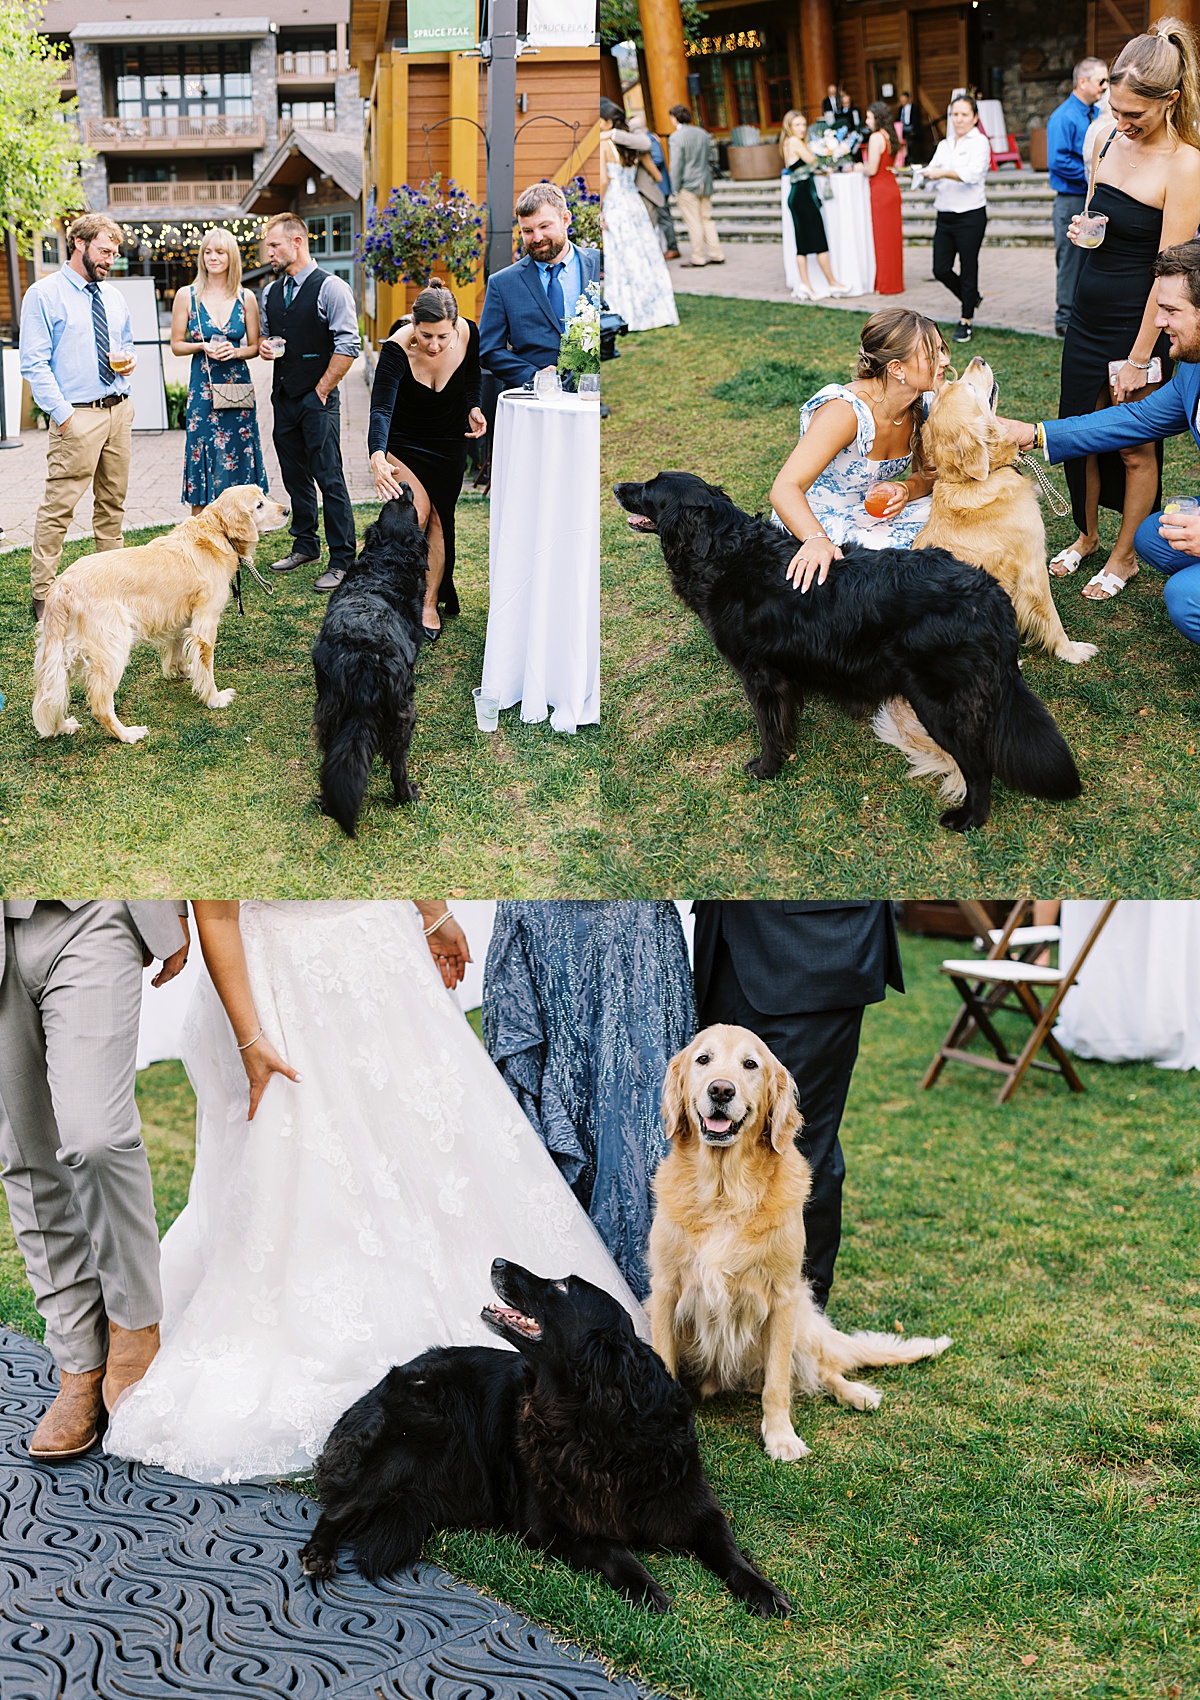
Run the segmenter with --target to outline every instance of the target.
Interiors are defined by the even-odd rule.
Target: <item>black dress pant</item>
[[[987,208],[983,207],[959,213],[941,211],[937,212],[933,249],[933,270],[935,278],[961,300],[961,318],[971,320],[980,299],[978,288],[978,258],[987,223]],[[954,262],[957,255],[960,269],[955,273]]]
[[[346,571],[354,562],[356,551],[354,518],[341,459],[339,394],[335,389],[323,406],[314,389],[294,399],[279,387],[273,393],[273,441],[292,508],[291,532],[296,552],[315,559],[320,555],[316,487],[321,489],[330,568]]]
[[[812,1168],[812,1191],[805,1209],[806,1252],[805,1271],[818,1304],[824,1309],[832,1284],[841,1231],[841,1204],[845,1167],[838,1135],[851,1077],[857,1056],[863,1013],[862,1007],[798,1014],[769,1014],[756,1010],[744,996],[726,941],[719,939],[709,986],[698,1016],[701,1027],[720,1022],[746,1027],[763,1040],[796,1080],[804,1126],[796,1142]]]

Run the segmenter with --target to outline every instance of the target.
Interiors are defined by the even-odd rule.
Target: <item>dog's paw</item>
[[[650,1581],[638,1588],[631,1588],[628,1593],[632,1603],[651,1611],[661,1614],[667,1613],[671,1608],[671,1598],[657,1582]]]
[[[69,717],[63,721],[57,729],[57,735],[72,735],[80,729],[80,723],[75,717]]]
[[[750,1611],[763,1618],[791,1616],[791,1602],[787,1595],[763,1578],[739,1586],[736,1592]]]
[[[300,1552],[300,1564],[302,1573],[316,1581],[329,1580],[336,1574],[336,1556],[317,1547],[311,1540]]]
[[[749,760],[745,765],[745,771],[750,777],[760,780],[767,780],[773,778],[779,771],[779,764],[770,764],[764,757],[760,756]]]
[[[1073,665],[1077,665],[1093,657],[1098,654],[1098,646],[1094,644],[1081,642],[1069,642],[1066,647],[1058,652],[1059,658]]]
[[[236,689],[228,688],[215,693],[210,706],[214,708],[222,708],[228,706],[234,699],[236,695]]]
[[[839,1397],[839,1402],[859,1411],[878,1408],[882,1400],[882,1393],[867,1384],[847,1382]]]
[[[764,1420],[762,1431],[765,1449],[769,1457],[777,1461],[793,1462],[809,1455],[810,1449],[789,1425],[785,1427],[768,1429]]]
[[[420,791],[418,787],[410,782],[404,790],[394,793],[391,803],[392,808],[419,801]]]
[[[121,741],[130,744],[135,744],[148,736],[149,728],[145,726],[126,726],[123,731]]]
[[[960,832],[976,829],[985,824],[986,818],[982,821],[977,819],[974,808],[965,805],[944,811],[939,817],[939,824],[953,831]]]

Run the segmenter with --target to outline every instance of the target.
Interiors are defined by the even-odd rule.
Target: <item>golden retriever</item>
[[[717,1025],[703,1031],[669,1063],[661,1112],[670,1147],[653,1180],[656,1207],[649,1243],[651,1292],[648,1306],[654,1346],[671,1373],[699,1384],[701,1394],[762,1388],[762,1439],[771,1458],[793,1462],[809,1452],[791,1422],[791,1395],[825,1392],[855,1409],[875,1408],[882,1397],[873,1387],[846,1379],[857,1368],[915,1361],[940,1354],[951,1344],[950,1337],[905,1339],[881,1333],[842,1334],[820,1312],[802,1271],[805,1249],[803,1214],[811,1183],[809,1165],[794,1142],[802,1123],[793,1078],[757,1036],[742,1027]]]
[[[996,424],[994,410],[995,385],[992,370],[982,358],[974,357],[958,381],[946,384],[934,399],[922,435],[923,455],[937,475],[932,489],[930,518],[915,540],[915,547],[942,546],[960,559],[980,567],[1000,583],[1010,597],[1021,636],[1070,663],[1078,664],[1097,654],[1097,646],[1068,639],[1052,597],[1046,557],[1045,530],[1037,495],[1032,484],[1014,468],[1018,451]]]
[[[77,561],[60,575],[47,596],[36,649],[33,721],[41,738],[76,732],[80,723],[68,714],[71,680],[82,677],[92,715],[104,730],[120,741],[133,744],[147,735],[148,727],[122,725],[113,701],[134,644],[145,642],[159,650],[164,677],[189,676],[193,690],[207,707],[221,708],[234,699],[234,689],[217,690],[213,670],[215,641],[220,618],[240,564],[251,566],[259,536],[286,524],[290,512],[254,486],[233,486],[223,491],[203,512],[184,521],[171,532],[143,546],[97,553]]]

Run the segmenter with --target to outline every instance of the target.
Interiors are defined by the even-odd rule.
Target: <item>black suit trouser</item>
[[[841,1205],[845,1166],[839,1139],[839,1129],[858,1051],[863,1007],[795,1014],[766,1014],[752,1007],[739,983],[727,943],[721,938],[717,943],[708,992],[698,1014],[701,1027],[721,1022],[745,1027],[758,1035],[795,1078],[805,1125],[796,1141],[812,1169],[812,1191],[805,1209],[806,1254],[805,1267],[816,1300],[824,1309],[832,1283],[841,1234]]]
[[[273,439],[283,480],[292,504],[291,532],[296,552],[314,559],[320,555],[316,486],[321,489],[330,568],[345,571],[353,564],[356,552],[354,517],[341,459],[339,392],[333,390],[323,407],[314,390],[294,398],[278,387],[273,393]]]

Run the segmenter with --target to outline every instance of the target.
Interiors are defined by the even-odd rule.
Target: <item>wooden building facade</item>
[[[364,134],[364,223],[373,206],[384,207],[393,186],[422,183],[438,173],[467,191],[479,205],[486,199],[486,75],[479,57],[445,52],[405,53],[392,44],[406,40],[406,0],[351,0],[350,57],[359,70],[361,92],[368,102]],[[582,175],[594,194],[598,188],[599,48],[546,47],[518,59],[517,103],[512,130],[517,190],[543,178],[562,184]],[[403,286],[378,283],[366,293],[366,334],[377,341],[404,310],[413,292]],[[482,280],[453,288],[463,313],[476,318],[482,302]]]

